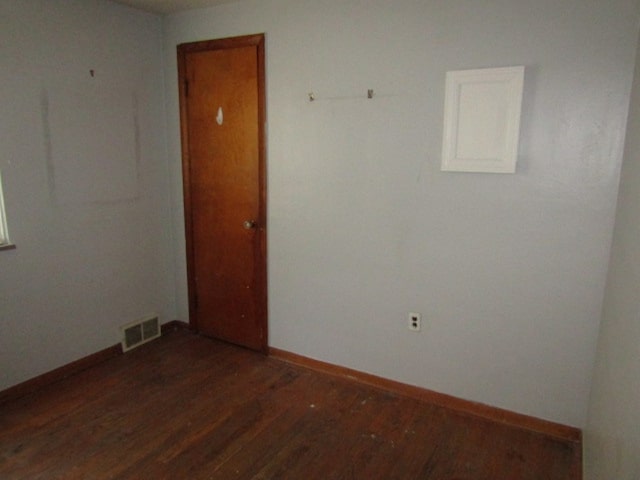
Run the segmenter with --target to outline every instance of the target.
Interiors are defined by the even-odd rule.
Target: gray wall
[[[596,363],[591,394],[588,422],[584,435],[585,453],[585,478],[589,480],[609,479],[624,480],[637,480],[640,476],[640,52],[639,48],[627,130],[627,137],[620,187],[611,259]]]
[[[164,79],[160,18],[100,0],[0,0],[0,158],[11,236],[18,250],[0,252],[0,390],[117,342],[119,325],[155,311],[164,320],[188,318],[187,306],[175,54],[177,43],[258,32],[267,32],[270,328],[272,346],[455,395],[574,425],[583,426],[605,283],[639,15],[634,0],[538,0],[489,0],[485,2],[418,0],[252,0],[166,17],[164,25]],[[445,71],[511,65],[527,66],[519,163],[517,175],[452,174],[439,172]],[[634,472],[627,453],[638,443],[624,427],[634,420],[631,405],[638,398],[636,383],[628,382],[633,362],[636,279],[631,205],[638,183],[634,165],[626,167],[613,263],[587,438],[591,451],[620,459],[592,467],[603,471]],[[424,313],[424,331],[416,335],[405,328],[408,311]],[[169,166],[166,162],[165,125],[168,129]],[[377,93],[372,101],[363,98],[370,87]],[[307,103],[310,90],[320,99]]]
[[[178,316],[187,319],[175,47],[183,42],[260,32],[267,34],[270,344],[275,347],[469,399],[583,427],[605,284],[639,15],[634,0],[489,0],[484,2],[420,0],[249,0],[166,17],[164,25],[168,138],[176,246]],[[526,65],[519,166],[516,175],[440,173],[445,72],[452,69]],[[410,310],[423,313],[423,331],[417,335],[406,330],[406,315]],[[373,101],[363,98],[371,87],[377,93]],[[310,90],[319,101],[307,102]]]
[[[119,342],[119,326],[154,312],[164,321],[175,319],[173,259],[165,141],[160,18],[101,0],[0,0],[0,158],[10,235],[18,249],[0,252],[0,390]]]

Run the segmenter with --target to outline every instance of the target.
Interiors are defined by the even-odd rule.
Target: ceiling
[[[192,9],[228,3],[238,0],[112,0],[118,3],[123,4],[146,11],[161,14],[165,14]]]

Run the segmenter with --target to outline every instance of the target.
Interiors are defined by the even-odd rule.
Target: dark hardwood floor
[[[580,478],[580,444],[532,433],[305,369],[183,331],[179,331],[21,398],[0,405],[0,479],[256,479],[327,479],[534,480],[568,480]]]

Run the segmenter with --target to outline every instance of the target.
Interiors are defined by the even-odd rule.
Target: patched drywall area
[[[119,326],[155,312],[164,321],[175,319],[174,282],[165,143],[160,18],[104,0],[61,1],[33,0],[26,2],[0,0],[0,160],[10,232],[17,249],[0,252],[0,366],[0,390],[120,342]]]
[[[108,80],[95,81],[95,71],[71,85],[67,84],[49,86],[43,93],[43,127],[45,131],[47,158],[53,188],[50,193],[58,204],[80,204],[134,200],[139,196],[140,173],[139,168],[140,158],[139,131],[136,93],[125,86],[118,86]]]
[[[178,100],[175,48],[178,43],[261,32],[267,35],[269,300],[271,346],[453,395],[577,426],[583,427],[606,276],[639,16],[634,0],[540,0],[439,1],[409,0],[249,0],[165,17],[165,51],[168,134],[178,269],[178,312],[181,319],[188,318],[184,253]],[[524,97],[517,171],[513,176],[440,172],[445,75],[448,70],[512,66],[525,65]],[[407,329],[407,312],[422,313],[422,328],[418,334]]]

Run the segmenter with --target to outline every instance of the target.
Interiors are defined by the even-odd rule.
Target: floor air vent
[[[125,352],[159,337],[161,333],[158,317],[149,317],[123,326],[121,327],[122,335],[122,350]]]

